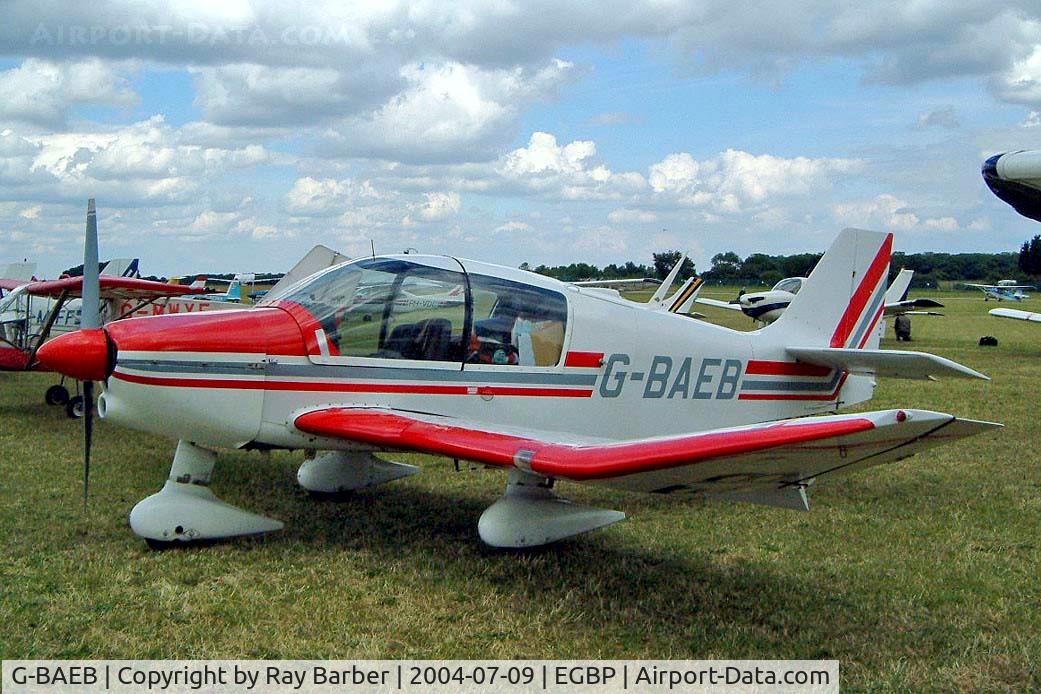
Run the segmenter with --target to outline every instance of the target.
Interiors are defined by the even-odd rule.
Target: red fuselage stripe
[[[867,271],[863,279],[851,298],[846,310],[840,320],[830,342],[830,347],[843,347],[854,329],[865,308],[887,267],[890,260],[893,235],[889,233]]]
[[[203,378],[197,379],[143,376],[117,372],[111,377],[128,382],[140,384],[171,387],[281,391],[315,392],[397,393],[443,395],[483,395],[587,398],[592,396],[592,389],[564,388],[534,388],[510,386],[483,386],[361,383],[218,379]]]
[[[597,368],[601,366],[604,354],[603,353],[568,351],[565,361],[565,367]]]
[[[796,376],[824,377],[833,373],[830,367],[793,362],[756,360],[750,360],[745,371],[745,375],[773,375]]]

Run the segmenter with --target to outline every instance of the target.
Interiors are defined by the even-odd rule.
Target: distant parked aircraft
[[[1030,297],[1021,290],[1026,289],[1035,289],[1034,285],[1020,285],[1015,283],[1015,280],[1001,280],[995,285],[966,283],[966,286],[980,289],[984,294],[985,301],[992,299],[999,301],[1008,300],[1019,302]]]
[[[766,325],[772,323],[779,318],[801,289],[806,278],[794,277],[781,280],[769,291],[742,294],[735,302],[726,302],[705,298],[695,299],[699,303],[734,310],[740,310],[757,322]],[[941,315],[928,309],[943,308],[943,304],[931,299],[907,299],[907,294],[913,274],[912,270],[902,269],[883,297],[884,313],[888,317],[902,314],[925,315]]]

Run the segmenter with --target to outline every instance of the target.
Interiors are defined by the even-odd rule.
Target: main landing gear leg
[[[533,547],[550,543],[612,524],[625,518],[625,513],[575,504],[552,494],[552,480],[516,469],[511,469],[504,496],[483,512],[478,523],[478,531],[482,540],[493,547],[506,548]]]
[[[380,460],[371,453],[365,452],[352,452],[328,451],[304,462],[298,470],[297,477],[299,484],[317,498],[337,498],[352,491],[379,485],[418,473],[419,468],[415,466]]]
[[[245,511],[222,501],[210,490],[209,485],[216,459],[215,453],[182,439],[178,444],[170,474],[162,490],[139,502],[131,511],[129,520],[132,530],[155,549],[167,548],[176,542],[190,542],[259,534],[283,529],[282,522]]]

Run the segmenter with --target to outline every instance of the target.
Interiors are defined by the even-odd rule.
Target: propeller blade
[[[88,202],[84,248],[83,282],[81,312],[81,329],[93,329],[100,328],[100,290],[98,248],[98,236],[95,201],[92,197]],[[83,382],[84,455],[84,484],[83,491],[84,511],[86,512],[88,498],[91,448],[93,429],[93,399],[94,383],[88,380]]]
[[[84,252],[81,329],[94,329],[100,327],[100,299],[98,249],[98,239],[95,200],[91,198],[88,203]]]
[[[93,427],[93,405],[94,385],[93,381],[83,381],[83,388],[84,452],[84,463],[83,496],[84,510],[86,513],[88,500],[90,465]]]

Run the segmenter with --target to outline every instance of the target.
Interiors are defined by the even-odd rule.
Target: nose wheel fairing
[[[183,440],[178,443],[169,478],[161,490],[138,503],[131,511],[129,521],[134,533],[147,540],[151,544],[202,541],[266,533],[282,529],[282,522],[240,509],[221,500],[210,490],[209,485],[217,457],[213,452]]]

